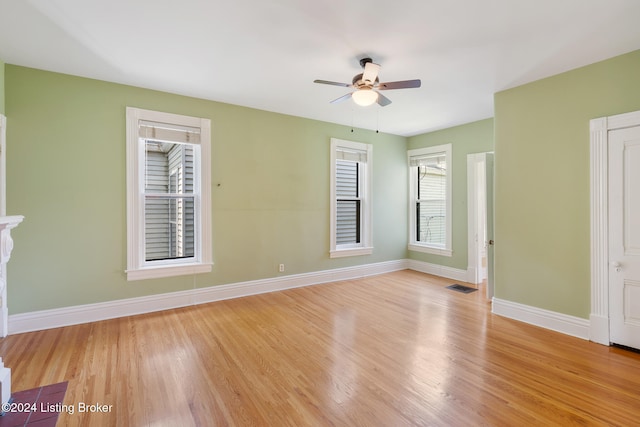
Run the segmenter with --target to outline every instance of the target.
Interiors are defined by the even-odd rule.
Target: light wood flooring
[[[640,425],[640,354],[600,345],[490,314],[490,305],[481,292],[462,294],[445,288],[451,281],[408,270],[356,280],[345,281],[76,326],[10,336],[0,341],[0,354],[13,373],[13,390],[17,391],[68,380],[65,404],[75,406],[75,414],[61,413],[58,426],[469,426]],[[113,405],[110,413],[77,413],[79,403]]]

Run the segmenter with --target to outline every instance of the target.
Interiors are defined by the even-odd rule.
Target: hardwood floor
[[[61,413],[58,425],[85,426],[416,426],[638,425],[640,418],[640,354],[599,345],[493,315],[481,291],[466,295],[444,288],[454,282],[411,271],[402,271],[358,280],[346,281],[77,326],[9,336],[0,342],[0,354],[13,373],[13,391],[21,390],[68,380],[65,404],[75,406],[75,414]],[[112,405],[110,413],[78,413],[78,403]]]

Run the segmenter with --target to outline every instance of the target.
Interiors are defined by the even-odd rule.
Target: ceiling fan
[[[357,89],[355,91],[344,95],[334,100],[329,103],[337,103],[352,98],[356,104],[363,106],[367,106],[376,102],[382,107],[390,104],[392,102],[378,91],[387,90],[409,88],[419,88],[422,82],[418,79],[380,83],[378,76],[380,65],[373,63],[372,59],[367,57],[360,60],[360,64],[364,70],[363,73],[354,76],[351,84],[335,82],[323,80],[314,80],[314,83],[326,84]]]

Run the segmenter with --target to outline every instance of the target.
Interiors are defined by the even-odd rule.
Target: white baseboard
[[[326,283],[372,276],[407,269],[418,271],[463,282],[467,281],[468,271],[414,260],[405,259],[351,267],[241,282],[163,294],[46,310],[9,315],[9,335],[55,328],[165,310],[199,304]],[[504,300],[493,298],[493,313],[580,338],[590,339],[588,320]],[[601,342],[595,337],[590,337],[594,342]],[[608,328],[606,336],[608,341]]]
[[[250,281],[155,295],[90,304],[18,314],[9,316],[9,334],[14,334],[55,328],[176,308],[192,305],[312,285],[336,281],[354,279],[407,269],[407,260],[398,260],[358,266]]]
[[[171,309],[205,303],[343,280],[356,279],[405,269],[409,269],[468,283],[468,271],[419,261],[405,259],[344,268],[270,278],[148,296],[18,314],[9,316],[9,334],[14,334],[55,328]],[[504,300],[493,298],[492,311],[493,313],[584,339],[590,339],[589,321],[579,318]],[[608,322],[606,332],[607,343],[601,342],[608,345]],[[597,336],[590,338],[596,342],[600,342]]]
[[[469,281],[470,273],[466,270],[458,269],[450,267],[438,265],[416,260],[408,259],[407,262],[408,263],[407,268],[417,271],[442,277],[464,282],[470,283]]]
[[[499,315],[566,334],[572,336],[588,340],[589,336],[590,323],[589,320],[547,310],[500,299],[494,297],[492,300],[492,313]]]

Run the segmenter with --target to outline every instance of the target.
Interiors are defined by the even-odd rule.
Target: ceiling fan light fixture
[[[360,106],[367,106],[371,105],[377,101],[378,97],[378,93],[371,89],[367,88],[363,88],[356,91],[352,94],[352,98],[355,103]]]

